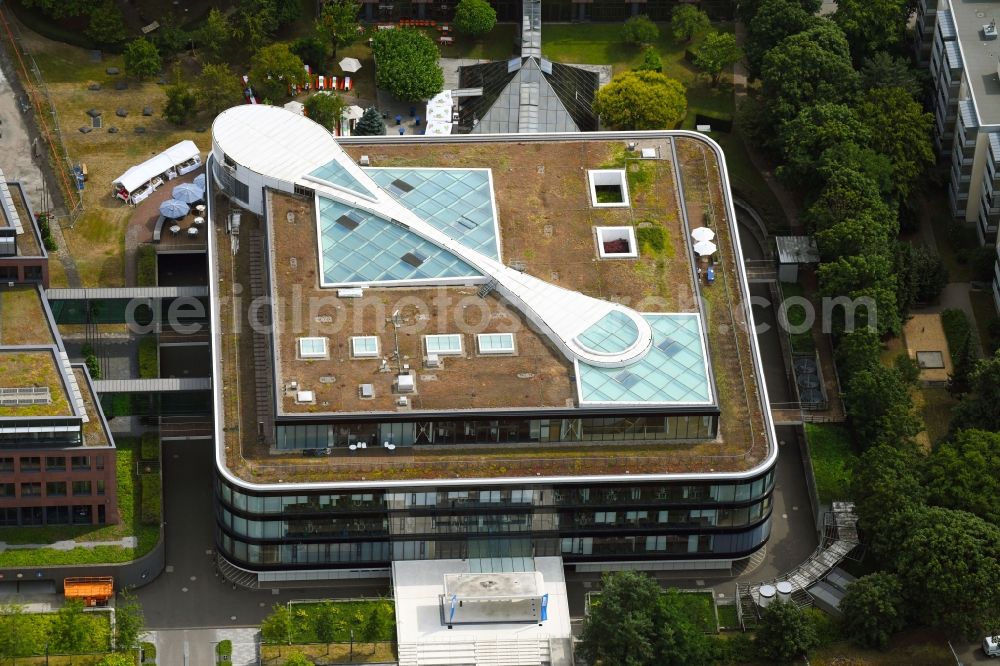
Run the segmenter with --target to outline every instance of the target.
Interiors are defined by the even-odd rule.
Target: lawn
[[[712,592],[684,592],[679,595],[679,603],[683,612],[691,621],[694,626],[705,633],[716,633],[718,629]]]
[[[850,499],[851,493],[851,484],[853,476],[853,468],[859,459],[851,447],[849,434],[844,426],[833,424],[816,424],[806,423],[805,428],[815,479],[819,501],[825,504],[834,501]]]
[[[374,609],[384,617],[383,631],[378,641],[394,641],[396,636],[394,608],[392,601],[386,600],[365,601],[332,601],[324,603],[313,603],[295,604],[291,606],[293,620],[291,642],[299,644],[322,643],[316,632],[317,625],[324,620],[330,622],[334,628],[333,642],[347,642],[351,640],[351,629],[354,629],[355,639],[360,639],[360,635]],[[324,607],[328,608],[330,614],[324,617]]]
[[[136,510],[140,490],[134,479],[136,451],[139,445],[138,440],[130,438],[117,438],[116,445],[118,450],[116,470],[117,474],[120,521],[118,525],[96,526],[64,526],[10,527],[0,528],[0,540],[9,544],[50,543],[63,540],[94,541],[116,540],[126,536],[138,536],[138,547],[126,548],[119,546],[100,546],[93,548],[78,548],[65,551],[48,548],[9,550],[0,553],[0,567],[48,566],[55,565],[111,563],[130,561],[148,553],[157,543],[159,536],[159,525],[147,526],[140,524]]]
[[[740,627],[736,603],[732,604],[723,604],[717,605],[717,611],[720,629],[737,629]]]

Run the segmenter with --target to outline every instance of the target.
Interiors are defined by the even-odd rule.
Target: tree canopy
[[[909,0],[836,0],[837,9],[832,18],[843,30],[858,62],[864,57],[875,52],[890,50],[900,42],[904,34],[908,18],[913,9]]]
[[[166,99],[163,109],[163,116],[170,122],[178,125],[182,125],[189,121],[196,113],[197,99],[195,92],[183,83],[179,82],[166,87]]]
[[[810,105],[803,108],[781,128],[780,140],[783,147],[784,162],[777,170],[777,175],[786,182],[803,188],[807,191],[814,191],[823,185],[825,178],[821,170],[824,152],[844,143],[866,142],[869,137],[869,130],[859,119],[851,107],[843,103],[824,102]]]
[[[910,388],[897,369],[877,365],[861,371],[852,376],[845,395],[845,404],[855,445],[862,450],[880,444],[895,446],[909,446],[923,427],[914,410]]]
[[[293,84],[300,85],[306,83],[306,75],[303,61],[290,51],[288,44],[284,43],[275,43],[262,48],[251,59],[250,71],[249,75],[251,83],[257,92],[258,99],[276,103],[287,96],[288,87]]]
[[[81,599],[69,599],[57,612],[50,627],[50,637],[52,641],[54,650],[66,653],[74,653],[79,651],[88,643],[89,629],[84,617],[84,605]]]
[[[374,107],[370,107],[364,111],[362,116],[355,125],[354,134],[360,136],[380,136],[385,134],[386,130],[385,124],[378,110]]]
[[[93,6],[93,0],[22,0],[21,4],[28,8],[36,8],[48,15],[54,18],[62,18],[79,16],[89,12]]]
[[[475,37],[481,37],[492,31],[496,23],[496,10],[485,0],[460,0],[456,6],[453,20],[455,28],[459,33]]]
[[[97,5],[89,12],[89,20],[85,35],[98,44],[115,47],[124,42],[128,34],[123,15],[121,10],[116,3],[111,0],[106,0],[102,3]]]
[[[676,589],[664,594],[656,580],[641,572],[624,571],[605,575],[602,579],[601,594],[592,603],[584,624],[581,647],[581,652],[590,662],[628,666],[695,666],[711,663],[711,646],[706,636],[692,626],[690,620],[680,607]]]
[[[827,20],[823,20],[811,28],[786,38],[764,55],[761,70],[762,92],[767,101],[772,126],[779,131],[784,122],[792,119],[807,105],[828,102],[838,103],[848,99],[855,93],[859,78],[851,63],[847,42],[839,27]]]
[[[689,42],[697,35],[708,30],[711,24],[708,15],[703,11],[691,4],[679,3],[672,9],[670,22],[671,30],[675,38],[680,41]]]
[[[713,85],[718,85],[723,71],[730,67],[739,60],[742,54],[737,44],[734,33],[711,31],[705,37],[698,49],[694,64],[708,73],[711,77]]]
[[[899,546],[899,538],[905,528],[905,522],[902,517],[923,505],[926,493],[920,473],[920,459],[914,450],[897,448],[889,445],[876,445],[864,452],[855,468],[852,489],[859,525],[869,538],[869,548],[876,560],[885,565],[892,565]]]
[[[754,641],[759,654],[773,663],[785,663],[801,657],[817,646],[818,640],[814,626],[800,609],[792,603],[774,599],[763,612]]]
[[[631,17],[625,21],[622,27],[621,34],[623,41],[628,44],[637,45],[642,45],[651,44],[657,40],[659,36],[659,28],[647,15],[637,15]]]
[[[868,90],[878,88],[902,88],[912,97],[916,98],[920,96],[922,89],[919,75],[907,60],[883,51],[878,51],[863,61],[860,71],[862,90]]]
[[[212,62],[219,62],[223,60],[228,48],[231,34],[231,29],[225,17],[218,9],[213,7],[209,12],[204,22],[197,32],[196,39],[200,47],[201,52]]]
[[[335,132],[341,118],[343,110],[346,105],[341,97],[333,92],[321,91],[312,95],[306,100],[304,105],[307,116],[331,132]]]
[[[744,47],[747,58],[748,72],[752,78],[759,78],[765,54],[787,37],[802,32],[819,21],[814,10],[802,7],[800,3],[793,0],[761,0],[753,16],[748,23],[748,34]]]
[[[929,503],[947,508],[958,509],[972,513],[996,525],[1000,525],[1000,475],[996,474],[1000,466],[1000,433],[981,430],[962,430],[940,443],[927,459],[924,475]]]
[[[116,649],[123,651],[134,649],[138,647],[140,636],[145,632],[145,621],[143,609],[136,596],[127,590],[123,590],[118,593],[115,614],[115,621]]]
[[[129,43],[125,48],[123,55],[123,65],[126,73],[141,80],[149,79],[161,71],[162,64],[159,52],[155,45],[144,38],[139,38]]]
[[[905,608],[901,582],[893,573],[877,572],[859,578],[849,586],[840,604],[840,608],[844,623],[844,633],[861,646],[883,649],[887,646],[890,636],[905,627]]]
[[[398,99],[405,101],[427,100],[442,91],[444,83],[443,73],[438,63],[439,53],[438,47],[424,32],[411,28],[378,31],[373,38],[373,48],[376,64],[376,82],[379,87],[387,90]]]
[[[226,109],[241,103],[243,96],[242,87],[238,78],[229,69],[226,64],[206,64],[195,81],[194,88],[200,107],[214,116]]]
[[[880,255],[851,255],[842,257],[821,264],[817,271],[820,293],[831,299],[830,322],[831,329],[837,334],[873,325],[880,334],[898,334],[901,327],[896,298],[896,278],[892,272],[893,266],[891,258]]]
[[[358,36],[358,16],[360,9],[360,4],[354,0],[329,0],[323,4],[322,12],[316,22],[316,33],[331,46],[333,57],[335,57],[340,46],[347,46],[355,42]]]
[[[954,410],[952,424],[953,429],[978,429],[996,432],[1000,430],[1000,358],[1000,349],[990,358],[978,361],[969,376],[970,391]]]
[[[862,328],[853,331],[842,336],[837,343],[835,352],[837,368],[841,379],[846,385],[857,372],[872,367],[880,362],[881,344],[877,333],[869,328]]]
[[[677,125],[685,117],[687,109],[686,93],[683,84],[658,72],[644,71],[626,71],[614,77],[611,82],[598,91],[593,106],[595,112],[600,116],[603,123],[616,129],[630,130],[668,129]]]
[[[934,164],[935,159],[931,139],[933,116],[923,111],[922,106],[912,98],[904,88],[871,88],[864,94],[858,109],[858,116],[869,129],[869,139],[872,147],[889,158],[896,195],[900,200],[905,199],[926,169]]]

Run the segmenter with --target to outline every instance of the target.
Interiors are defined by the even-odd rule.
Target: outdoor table
[[[405,128],[403,127],[399,127],[398,131],[400,136],[405,134]]]
[[[200,216],[193,218],[193,220],[194,224],[198,226],[202,225],[204,222],[204,218]]]
[[[180,232],[181,228],[178,224],[174,224],[168,229],[170,230],[172,234],[176,235]]]
[[[199,204],[195,206],[195,210],[199,213],[199,215],[205,212],[206,208],[207,207],[203,204]]]
[[[190,227],[187,231],[188,235],[193,237],[198,235],[200,230],[196,227]]]

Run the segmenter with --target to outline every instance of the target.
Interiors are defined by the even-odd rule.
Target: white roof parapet
[[[213,126],[213,141],[231,158],[255,172],[312,188],[325,197],[339,201],[404,227],[420,237],[450,252],[496,282],[498,291],[547,335],[569,360],[578,360],[598,367],[621,367],[641,359],[652,347],[652,330],[648,322],[637,312],[629,308],[557,286],[509,267],[468,247],[429,224],[380,188],[374,180],[344,152],[332,135],[316,123],[282,108],[258,105],[243,105],[225,111],[217,117]],[[632,343],[616,349],[602,349],[589,346],[579,338],[589,328],[613,312],[622,315],[635,327]],[[354,195],[342,188],[329,186],[308,173],[333,161],[373,195],[374,199]]]

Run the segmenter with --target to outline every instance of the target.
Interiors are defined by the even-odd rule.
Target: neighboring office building
[[[280,108],[245,105],[222,112],[213,123],[212,182],[243,210],[237,238],[225,236],[228,202],[210,196],[209,252],[217,454],[218,548],[221,568],[250,586],[290,580],[388,575],[390,563],[398,560],[560,556],[581,571],[611,567],[722,569],[760,549],[770,535],[775,443],[751,315],[727,182],[710,182],[721,249],[712,313],[699,306],[700,284],[689,254],[688,230],[676,201],[671,143],[681,136],[690,152],[713,155],[710,141],[694,133],[670,132],[422,138],[335,139],[313,122]],[[601,169],[601,165],[629,154],[628,163],[648,175],[630,194],[624,169]],[[668,261],[638,241],[648,235],[673,251]],[[252,333],[243,320],[249,308],[267,326]],[[370,155],[371,169],[355,164]]]
[[[0,526],[91,524],[97,525],[118,523],[115,447],[86,366],[70,363],[39,285],[10,286],[0,286]]]
[[[21,185],[18,181],[7,181],[0,170],[0,285],[15,283],[37,283],[48,287],[48,257],[40,232],[29,203]]]
[[[950,207],[954,216],[974,225],[981,243],[997,244],[1000,221],[1000,44],[996,22],[1000,15],[1000,2],[975,2],[971,0],[922,0],[918,6],[917,53],[927,53],[927,38],[933,25],[930,51],[930,72],[934,87],[934,140],[940,156],[951,164],[948,193]],[[993,283],[994,299],[1000,311],[1000,262],[997,262]]]

